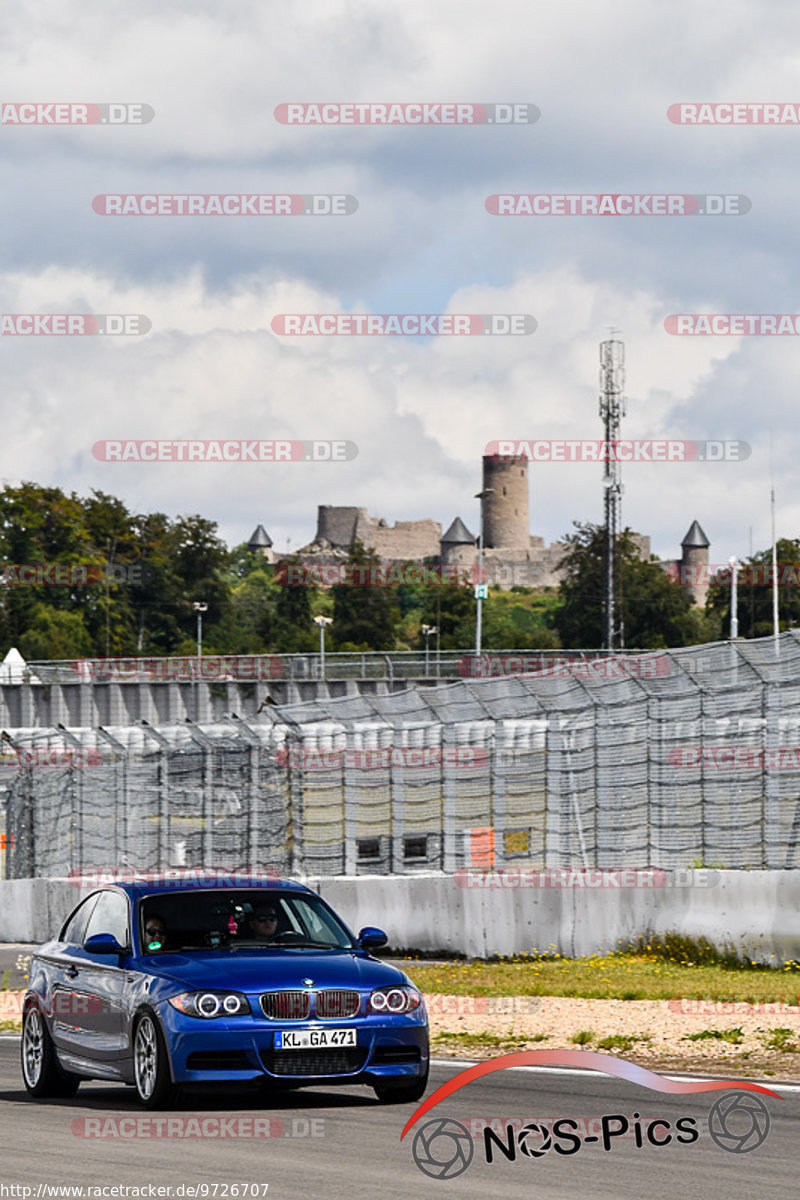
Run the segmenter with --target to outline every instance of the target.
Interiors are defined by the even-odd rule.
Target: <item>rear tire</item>
[[[164,1036],[154,1015],[147,1011],[140,1016],[135,1026],[133,1044],[134,1084],[140,1102],[148,1109],[163,1109],[173,1107],[178,1099],[179,1089],[172,1081]]]
[[[428,1086],[428,1070],[424,1076],[409,1082],[404,1081],[400,1083],[390,1082],[373,1085],[378,1101],[383,1104],[415,1103],[422,1099]]]
[[[21,1062],[24,1084],[29,1095],[36,1099],[52,1097],[72,1098],[76,1093],[80,1082],[79,1077],[63,1069],[58,1061],[57,1054],[43,1015],[35,1004],[31,1004],[23,1013],[21,1047]]]

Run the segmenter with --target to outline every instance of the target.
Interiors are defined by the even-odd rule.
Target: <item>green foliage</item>
[[[32,610],[29,627],[19,640],[19,649],[25,659],[30,660],[67,659],[91,656],[92,642],[81,614],[64,611],[39,604]]]
[[[788,1027],[778,1027],[771,1030],[763,1039],[765,1049],[779,1051],[785,1053],[792,1053],[800,1051],[800,1046],[795,1040],[798,1032]]]
[[[741,1044],[744,1040],[744,1034],[741,1027],[735,1027],[724,1030],[710,1029],[703,1030],[693,1033],[683,1035],[682,1040],[696,1041],[707,1040],[716,1040],[723,1041],[730,1044],[737,1045]]]
[[[619,537],[617,549],[618,565],[617,624],[623,628],[625,646],[640,649],[657,649],[689,644],[700,628],[698,618],[691,614],[692,605],[684,590],[672,583],[656,561],[641,561],[630,529],[626,529]],[[603,614],[605,531],[601,526],[575,522],[577,532],[564,538],[568,548],[562,562],[568,572],[561,588],[562,604],[554,614],[553,621],[564,648],[600,648],[603,640]]]
[[[328,629],[333,648],[339,650],[389,650],[395,647],[395,628],[401,617],[395,588],[378,586],[360,586],[348,584],[338,584],[331,589],[333,594],[333,625]],[[360,542],[356,541],[350,551],[348,561],[357,565],[366,565],[380,561],[373,551],[367,551]]]
[[[597,1046],[598,1050],[606,1050],[617,1051],[621,1053],[626,1053],[632,1049],[637,1042],[648,1042],[652,1040],[652,1035],[645,1033],[627,1035],[619,1034],[607,1035],[598,1041]]]
[[[641,936],[620,947],[622,952],[641,955],[653,961],[660,961],[682,965],[705,966],[718,966],[728,970],[762,970],[763,968],[732,948],[721,949],[704,937],[697,938],[672,931],[662,935]]]
[[[738,573],[737,593],[738,603],[737,612],[740,636],[751,638],[770,636],[773,632],[771,568],[772,553],[771,548],[753,555]],[[800,624],[800,539],[777,539],[779,623],[781,631]],[[715,618],[726,634],[730,627],[731,584],[729,579],[710,585],[706,602],[706,614]],[[782,578],[788,582],[780,586]]]
[[[203,600],[210,606],[205,619],[209,632],[229,618],[232,597],[223,576],[230,556],[213,523],[199,516],[181,517],[173,521],[163,514],[131,514],[122,501],[96,490],[87,498],[26,482],[0,490],[0,558],[6,567],[25,564],[95,564],[99,581],[85,586],[5,586],[0,593],[0,644],[5,648],[16,644],[27,658],[146,655],[174,653],[179,645],[194,637],[195,625],[192,601]],[[133,567],[139,574],[125,575]]]

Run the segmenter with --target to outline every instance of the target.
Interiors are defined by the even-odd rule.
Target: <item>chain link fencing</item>
[[[267,708],[258,720],[244,721],[232,714],[216,724],[5,730],[0,785],[0,865],[6,878],[59,877],[78,872],[208,869],[298,875],[450,873],[466,867],[602,870],[657,867],[800,868],[800,633],[780,637],[601,659],[579,659],[523,675],[501,654],[486,677],[412,688],[386,696],[361,695]]]

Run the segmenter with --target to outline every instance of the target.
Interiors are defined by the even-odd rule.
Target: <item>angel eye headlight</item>
[[[208,1019],[212,1019],[219,1016],[231,1016],[244,1015],[252,1012],[246,997],[242,993],[205,991],[201,992],[183,993],[169,998],[169,1005],[186,1015]]]
[[[196,1008],[200,1015],[209,1018],[216,1016],[220,1008],[220,1000],[214,993],[206,993],[199,996],[196,1001]]]
[[[415,988],[408,986],[400,986],[382,989],[378,989],[371,994],[369,1004],[369,1010],[376,1012],[387,1012],[393,1014],[408,1013],[416,1010],[422,1004],[422,996]]]

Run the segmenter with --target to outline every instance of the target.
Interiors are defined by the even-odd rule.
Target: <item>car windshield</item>
[[[194,891],[177,894],[164,893],[144,898],[139,904],[139,929],[140,943],[145,954],[157,954],[180,950],[253,948],[276,949],[291,947],[327,949],[353,949],[354,943],[347,931],[316,895],[272,890],[225,889],[218,891]]]

